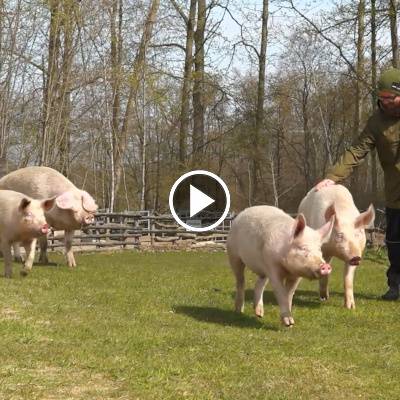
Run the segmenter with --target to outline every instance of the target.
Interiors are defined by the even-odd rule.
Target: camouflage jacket
[[[367,155],[372,149],[376,148],[378,156],[384,172],[384,176],[386,203],[387,207],[400,209],[400,118],[387,115],[381,109],[377,109],[369,119],[363,131],[350,148],[348,148],[333,167],[328,172],[326,178],[339,182],[345,179],[352,173],[353,169],[362,163]]]

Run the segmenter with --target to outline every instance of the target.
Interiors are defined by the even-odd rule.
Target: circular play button
[[[208,171],[202,170],[195,170],[182,175],[174,184],[171,189],[169,196],[169,204],[171,212],[176,222],[188,230],[200,232],[211,230],[218,226],[226,217],[230,208],[230,195],[227,186],[220,177]]]

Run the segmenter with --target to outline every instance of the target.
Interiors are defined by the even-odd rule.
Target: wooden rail
[[[206,242],[209,244],[221,244],[225,243],[234,216],[230,215],[214,230],[202,233],[188,231],[178,225],[170,214],[156,215],[149,212],[137,212],[109,213],[101,212],[96,214],[95,223],[75,232],[73,243],[73,247],[79,247],[83,249],[94,249],[111,247],[130,248],[153,247],[162,247],[168,245],[182,245],[192,247]],[[51,250],[64,247],[64,232],[58,231],[56,232],[51,232],[48,237],[48,245]]]
[[[226,241],[234,215],[230,214],[216,229],[206,232],[196,232],[188,231],[178,225],[170,214],[157,215],[147,212],[140,212],[108,213],[101,212],[96,215],[95,223],[82,230],[75,231],[73,246],[83,249],[101,249],[114,247],[125,248],[136,248],[176,246],[199,247],[206,245],[218,245],[222,247]],[[383,230],[378,228],[366,229],[367,239],[367,245],[371,247],[383,245]],[[64,244],[64,232],[58,231],[48,235],[48,245],[50,249],[62,248]]]

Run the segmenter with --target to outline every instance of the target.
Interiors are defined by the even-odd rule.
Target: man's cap
[[[400,95],[400,69],[396,68],[391,68],[381,73],[378,83],[378,91],[387,91],[396,95]]]

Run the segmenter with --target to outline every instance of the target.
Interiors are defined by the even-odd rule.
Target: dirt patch
[[[36,368],[9,368],[8,371],[3,368],[2,385],[0,397],[12,400],[32,399],[51,400],[87,400],[121,399],[119,400],[131,399],[129,395],[122,394],[121,383],[106,376],[92,371],[76,368],[64,368],[46,365],[44,366],[40,365]]]
[[[20,317],[16,311],[10,308],[6,307],[2,308],[0,308],[0,319],[5,320],[19,320],[20,318]]]

